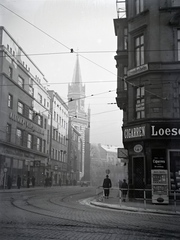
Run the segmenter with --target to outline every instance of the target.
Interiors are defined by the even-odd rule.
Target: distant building
[[[50,97],[50,118],[49,120],[50,130],[49,159],[48,164],[49,168],[48,175],[51,176],[55,185],[59,184],[59,180],[61,179],[61,184],[66,184],[68,165],[67,161],[68,149],[68,118],[69,120],[68,111],[68,107],[67,105],[58,94],[58,93],[52,90],[48,90],[48,93]]]
[[[82,82],[81,74],[78,54],[74,73],[73,77],[72,82],[68,87],[68,101],[69,115],[71,118],[72,125],[74,126],[81,135],[82,143],[82,158],[80,164],[80,179],[84,180],[89,181],[90,173],[89,175],[90,169],[90,138],[90,110],[89,108],[87,113],[85,107],[85,87]]]
[[[75,126],[74,127],[70,116],[69,121],[68,140],[68,147],[67,172],[68,175],[67,178],[70,183],[73,183],[75,179],[76,181],[76,182],[80,180],[80,174],[82,159],[82,143],[81,134],[80,134]]]
[[[97,144],[91,144],[91,148],[90,152],[91,158],[91,184],[95,186],[102,186],[102,182],[106,175],[108,174],[112,180],[112,184],[114,187],[118,187],[118,181],[120,180],[127,179],[128,181],[128,164],[125,164],[125,160],[124,160],[127,156],[127,152],[125,149],[121,149],[122,157],[118,159],[118,148],[114,146]]]

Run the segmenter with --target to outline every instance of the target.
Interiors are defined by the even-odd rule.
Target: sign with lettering
[[[157,124],[152,124],[151,127],[151,137],[156,138],[180,138],[180,125],[179,123],[175,124],[176,123],[170,124],[171,123],[167,124],[165,123],[159,124],[159,123]]]
[[[164,149],[152,149],[152,169],[166,169],[166,150]]]
[[[144,65],[139,66],[135,68],[131,69],[128,71],[127,72],[127,76],[131,76],[137,74],[148,70],[148,64],[144,64]]]
[[[44,131],[40,128],[38,127],[34,124],[29,121],[28,121],[12,112],[9,114],[9,118],[14,121],[18,123],[31,130],[32,131],[34,131],[42,135],[44,135]]]
[[[124,138],[125,140],[130,139],[137,138],[141,138],[146,136],[146,130],[145,125],[141,125],[143,126],[139,126],[128,128],[124,128]]]

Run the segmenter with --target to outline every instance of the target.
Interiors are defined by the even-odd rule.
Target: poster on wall
[[[152,169],[167,169],[166,153],[166,150],[164,149],[152,149]]]

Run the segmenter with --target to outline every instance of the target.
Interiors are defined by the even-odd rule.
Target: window
[[[136,117],[137,119],[144,118],[145,116],[145,91],[144,86],[140,86],[142,87],[138,87],[136,90]]]
[[[8,107],[12,109],[13,107],[13,97],[10,93],[8,96]]]
[[[58,160],[58,152],[59,151],[55,150],[55,159]]]
[[[38,100],[42,105],[42,95],[38,93]]]
[[[178,48],[178,61],[180,61],[180,29],[177,30],[177,34]]]
[[[45,117],[44,122],[44,129],[48,128],[47,127],[47,119]]]
[[[135,8],[136,14],[138,14],[144,11],[144,0],[135,0]]]
[[[144,63],[144,35],[142,35],[135,38],[135,61],[136,67],[139,66],[143,65]]]
[[[54,147],[52,150],[52,157],[54,160],[55,151]]]
[[[32,120],[33,120],[33,110],[29,109],[29,119]]]
[[[127,67],[125,65],[123,69],[124,81],[124,90],[127,90],[127,84],[126,80],[127,76]]]
[[[27,148],[31,149],[32,147],[32,135],[30,134],[28,134],[27,139]]]
[[[42,116],[38,115],[37,117],[38,121],[38,125],[42,126]]]
[[[34,90],[32,86],[29,86],[29,94],[32,96],[34,96]]]
[[[56,131],[56,141],[58,141],[58,131]]]
[[[47,143],[49,143],[50,132],[51,131],[47,130]]]
[[[22,88],[24,88],[24,79],[22,77],[18,76],[18,85]]]
[[[127,50],[128,48],[128,44],[127,39],[128,37],[127,28],[124,28],[124,50]]]
[[[7,123],[6,128],[6,140],[9,142],[11,142],[11,125]]]
[[[40,151],[41,151],[42,144],[41,143],[41,139],[39,138],[37,138],[37,150]]]
[[[42,143],[42,150],[44,154],[46,150],[46,140],[43,140]]]
[[[17,129],[16,132],[16,142],[17,144],[22,146],[23,140],[23,131],[21,129]]]
[[[13,71],[12,67],[9,67],[9,76],[12,80],[13,75]]]
[[[46,108],[46,99],[44,99],[44,105]]]
[[[18,101],[18,113],[22,114],[23,116],[24,111],[24,107],[23,103],[22,103]]]

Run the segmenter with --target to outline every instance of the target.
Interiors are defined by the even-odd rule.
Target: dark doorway
[[[144,178],[145,180],[144,171],[144,157],[134,157],[133,160],[133,184],[135,189],[144,189]],[[139,190],[140,191],[135,191],[135,197],[139,197],[142,198],[143,196],[143,191]]]

